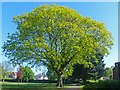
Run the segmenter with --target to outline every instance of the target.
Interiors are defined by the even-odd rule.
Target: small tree
[[[84,67],[84,65],[82,64],[78,64],[74,65],[74,70],[71,77],[74,81],[75,80],[77,79],[78,83],[79,82],[81,78],[85,84],[86,82],[86,81],[89,77],[89,68]]]
[[[89,71],[89,73],[92,78],[92,79],[96,80],[99,79],[99,78],[104,76],[105,74],[105,64],[103,58],[105,55],[103,55],[99,53],[95,56],[98,58],[98,62],[93,62],[95,61],[92,62],[94,66],[94,68],[91,68]]]
[[[6,69],[2,68],[2,80],[4,83],[5,78],[9,75],[8,71]]]
[[[24,67],[22,67],[22,79],[27,81],[28,82],[30,80],[34,80],[34,74],[30,67],[26,66]]]
[[[78,64],[74,65],[74,68],[73,66],[74,70],[71,77],[74,81],[76,78],[79,82],[80,78],[83,80],[84,84],[85,83],[87,79],[92,79],[96,80],[101,77],[105,75],[105,65],[103,59],[103,55],[102,55],[98,53],[96,56],[96,57],[98,60],[98,62],[93,62],[96,61],[92,59],[94,58],[92,58],[88,60],[85,61],[91,61],[91,63],[95,66],[91,68],[89,67],[84,67],[84,65],[82,64]]]
[[[4,83],[5,78],[9,76],[11,73],[13,69],[13,68],[10,62],[8,61],[3,61],[0,65],[0,69],[1,73],[0,74],[3,81]]]
[[[71,9],[63,6],[51,5],[46,5],[38,7],[30,12],[14,17],[13,21],[17,24],[17,29],[18,29],[14,34],[10,35],[8,35],[8,39],[6,43],[4,43],[3,47],[3,51],[8,58],[14,63],[19,63],[28,62],[34,66],[37,65],[43,64],[54,71],[54,72],[57,76],[57,86],[62,87],[63,85],[62,78],[71,75],[73,70],[73,65],[78,63],[80,64],[84,64],[86,68],[87,67],[91,67],[94,65],[89,61],[85,61],[87,60],[92,57],[93,57],[95,61],[97,61],[96,56],[97,51],[104,55],[109,53],[109,50],[113,44],[111,33],[107,30],[104,24],[91,19],[87,17],[86,18],[82,17],[79,13],[74,10]]]
[[[112,69],[108,67],[106,68],[105,69],[105,76],[110,77],[112,76]]]

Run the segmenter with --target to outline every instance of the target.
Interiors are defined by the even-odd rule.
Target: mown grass
[[[15,82],[17,83],[10,82],[12,83],[8,82],[4,82],[0,85],[2,85],[2,89],[4,90],[8,89],[6,90],[11,89],[27,89],[25,90],[30,89],[35,89],[36,90],[38,89],[41,90],[39,89],[43,90],[40,88],[54,88],[55,86],[55,84],[53,83],[21,83]]]

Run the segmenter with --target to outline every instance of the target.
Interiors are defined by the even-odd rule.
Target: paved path
[[[64,88],[64,90],[80,90],[80,86],[69,86],[69,88]]]
[[[63,89],[66,90],[80,90],[80,88],[65,88],[67,89]]]

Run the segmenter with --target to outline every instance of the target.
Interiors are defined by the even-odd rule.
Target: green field
[[[13,82],[15,83],[11,82],[3,82],[5,83],[0,82],[0,83],[2,86],[2,90],[70,90],[68,89],[72,90],[70,89],[75,90],[82,90],[80,88],[84,87],[82,86],[78,86],[68,85],[64,85],[64,87],[62,88],[57,88],[55,85],[57,84],[53,83],[23,83]]]

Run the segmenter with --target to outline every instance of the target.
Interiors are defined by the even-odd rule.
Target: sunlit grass
[[[79,86],[73,86],[68,84],[67,86],[66,83],[62,89],[61,87],[61,89],[55,86],[57,84],[55,83],[28,83],[14,82],[0,82],[0,83],[2,86],[2,90],[33,90],[31,89],[38,90],[64,90],[66,88],[80,88],[84,87],[82,86],[77,85]]]
[[[19,90],[19,88],[23,89],[28,88],[36,89],[43,88],[55,88],[55,83],[27,83],[13,82],[2,82],[4,83],[0,83],[2,84],[2,88],[5,89],[12,88],[10,89],[15,88],[13,89],[18,88]]]
[[[87,80],[88,82],[93,83],[100,81],[98,80]]]

